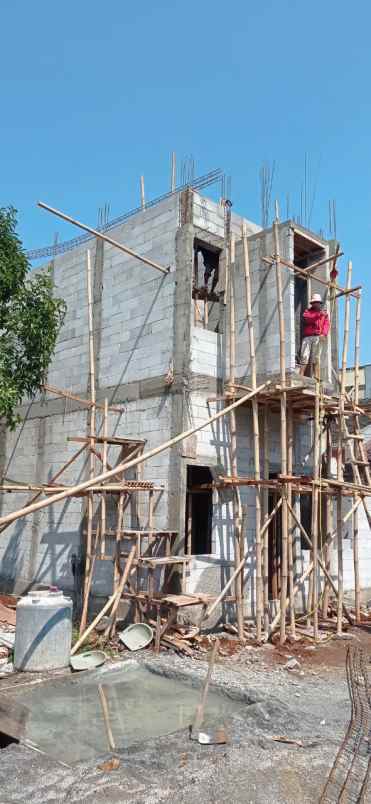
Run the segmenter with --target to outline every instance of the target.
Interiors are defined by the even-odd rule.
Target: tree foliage
[[[6,426],[13,429],[20,420],[15,408],[27,397],[32,397],[45,381],[48,367],[54,351],[59,331],[64,319],[65,311],[65,302],[61,299],[53,297],[53,281],[50,271],[30,272],[29,265],[16,231],[17,218],[15,208],[0,208],[0,419],[4,418]]]

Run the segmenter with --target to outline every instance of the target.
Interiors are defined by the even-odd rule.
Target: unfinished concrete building
[[[256,612],[257,522],[268,522],[260,545],[263,570],[258,566],[260,582],[264,587],[266,615],[272,617],[281,592],[282,556],[282,518],[273,516],[282,493],[278,487],[282,473],[282,394],[289,413],[287,425],[291,449],[285,475],[312,479],[315,379],[298,377],[297,360],[301,337],[301,319],[310,291],[321,291],[330,310],[330,271],[336,246],[290,220],[265,230],[235,213],[225,201],[210,201],[193,186],[175,191],[109,227],[109,237],[170,270],[163,274],[100,238],[82,238],[54,249],[50,263],[57,293],[67,301],[67,313],[43,395],[22,407],[24,422],[20,432],[3,434],[0,457],[2,473],[11,493],[0,495],[2,517],[24,505],[25,488],[16,491],[18,484],[44,484],[41,493],[52,494],[58,469],[81,450],[60,479],[71,486],[116,464],[123,456],[153,449],[181,433],[205,424],[220,408],[262,386],[256,407],[260,437],[257,443],[253,411],[249,402],[236,408],[234,424],[228,416],[221,417],[125,474],[127,482],[140,481],[150,492],[150,507],[140,493],[130,495],[123,516],[124,527],[149,539],[152,532],[171,533],[171,556],[185,556],[184,562],[167,570],[172,591],[218,596],[246,552],[242,583],[245,616]],[[82,580],[78,569],[84,566],[86,547],[86,496],[73,496],[13,521],[1,536],[0,571],[2,587],[20,591],[39,584],[53,584],[72,592]],[[310,562],[310,552],[297,521],[310,533],[312,512],[310,494],[301,494],[299,486],[290,488],[289,502],[298,520],[292,521],[289,548],[289,579],[301,578]],[[98,553],[91,582],[93,597],[106,597],[112,590],[117,547],[114,520],[117,497],[105,495],[104,522],[108,532]],[[321,385],[332,413],[333,369],[337,369],[337,330],[335,310],[331,310],[333,321],[321,362]],[[88,248],[91,254],[93,299],[91,304],[94,366],[92,375],[86,264]],[[237,591],[232,589],[215,615],[233,618]],[[93,468],[82,448],[93,436],[96,453]],[[91,431],[91,382],[95,382],[95,433]],[[94,499],[92,539],[101,515]],[[281,299],[277,296],[277,256],[280,260]],[[162,568],[157,568],[152,582],[158,587]],[[335,559],[331,552],[326,559],[329,572]],[[140,593],[140,581],[130,594]],[[354,587],[353,576],[343,582]],[[104,418],[105,399],[109,408]]]

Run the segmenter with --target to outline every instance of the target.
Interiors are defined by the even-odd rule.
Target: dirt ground
[[[133,804],[153,804],[157,802],[184,804],[215,804],[220,801],[235,804],[313,804],[319,797],[349,719],[350,707],[345,675],[345,656],[349,644],[360,644],[367,654],[371,654],[371,627],[367,623],[362,627],[349,629],[342,639],[327,631],[324,641],[316,647],[308,636],[282,647],[269,644],[259,647],[248,643],[242,646],[236,638],[220,635],[220,652],[214,674],[213,686],[222,690],[239,690],[245,697],[239,713],[226,724],[229,741],[227,745],[202,746],[190,740],[186,730],[117,752],[118,767],[103,771],[99,766],[113,755],[108,754],[94,761],[82,762],[68,768],[25,746],[13,744],[2,750],[0,756],[0,804],[61,804],[65,802],[129,802]],[[136,656],[140,661],[155,661],[165,674],[186,674],[202,683],[212,638],[204,637],[194,658],[182,657],[164,649],[157,659],[149,649]],[[13,674],[0,680],[0,691],[9,694],[16,684],[26,684],[31,674]],[[123,652],[117,661],[125,660],[129,655]]]

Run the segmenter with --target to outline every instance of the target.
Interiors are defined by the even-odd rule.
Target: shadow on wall
[[[163,287],[166,277],[163,276],[157,288],[154,296],[146,313],[140,330],[136,337],[132,348],[127,359],[115,388],[112,393],[109,402],[112,405],[116,400],[116,393],[120,386],[125,381],[125,376],[139,346],[142,337],[146,333],[146,329],[152,312],[155,307]],[[164,372],[167,371],[165,367]]]
[[[18,520],[13,533],[10,538],[3,554],[0,565],[1,586],[3,593],[12,593],[15,588],[17,578],[22,574],[24,563],[24,549],[23,532],[25,528],[25,521]]]

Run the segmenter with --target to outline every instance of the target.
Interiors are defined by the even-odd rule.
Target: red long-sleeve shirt
[[[327,313],[322,311],[316,311],[310,308],[303,312],[303,333],[304,337],[313,336],[327,336],[330,328],[330,322]]]

